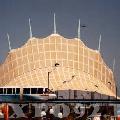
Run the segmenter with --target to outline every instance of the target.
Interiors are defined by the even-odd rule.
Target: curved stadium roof
[[[96,91],[99,93],[112,96],[115,96],[115,83],[113,73],[105,63],[102,58],[99,52],[91,49],[86,46],[85,45],[81,40],[76,38],[72,39],[68,39],[61,36],[57,34],[53,34],[45,38],[30,38],[25,45],[24,45],[20,48],[15,49],[10,51],[4,63],[0,65],[0,86],[18,86],[22,87],[31,86],[40,86],[47,87],[48,85],[48,72],[50,72],[50,77],[49,75],[50,83],[50,89],[57,90],[66,90],[70,89],[73,90],[92,91]],[[59,66],[55,67],[55,63],[59,63]]]

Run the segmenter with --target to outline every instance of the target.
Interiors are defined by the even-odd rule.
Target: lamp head
[[[75,76],[76,75],[72,75],[72,80]]]
[[[55,67],[58,67],[60,64],[59,63],[55,63]]]
[[[111,84],[111,82],[109,82],[107,83]]]
[[[98,88],[98,85],[96,85],[94,86]]]

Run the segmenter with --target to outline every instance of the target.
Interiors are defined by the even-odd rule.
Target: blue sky
[[[38,37],[43,37],[47,36],[52,33],[53,33],[53,17],[54,11],[56,14],[57,32],[65,37],[69,38],[73,38],[77,36],[77,30],[78,21],[79,17],[81,20],[81,24],[85,24],[87,26],[86,28],[82,28],[81,33],[81,38],[85,44],[89,47],[93,49],[97,49],[99,36],[101,33],[102,37],[101,48],[101,53],[107,65],[112,68],[112,63],[115,56],[116,61],[115,72],[115,79],[116,77],[118,87],[120,87],[120,52],[119,54],[120,48],[120,0],[0,0],[0,63],[2,63],[6,57],[9,50],[8,47],[7,37],[6,34],[9,33],[12,48],[16,48],[21,46],[22,45],[28,40],[29,36],[29,32],[28,21],[29,17],[31,18],[31,22],[32,26],[33,36]]]

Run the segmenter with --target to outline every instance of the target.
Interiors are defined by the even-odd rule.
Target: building
[[[62,36],[58,34],[52,34],[45,38],[37,38],[31,37],[22,47],[15,49],[13,49],[9,52],[7,57],[3,64],[0,65],[0,86],[18,86],[22,87],[31,86],[36,86],[49,87],[50,89],[54,91],[59,90],[77,90],[95,92],[106,95],[111,96],[116,96],[116,87],[113,73],[111,69],[106,65],[99,51],[88,48],[80,39],[76,38],[71,39],[65,38]]]

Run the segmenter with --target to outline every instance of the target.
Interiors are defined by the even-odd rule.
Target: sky
[[[53,15],[55,12],[56,16],[56,21],[57,33],[60,34],[65,37],[69,38],[73,38],[77,37],[77,33],[78,21],[80,19],[82,25],[86,25],[86,27],[85,28],[81,28],[81,40],[89,47],[93,49],[97,49],[98,48],[98,44],[100,33],[102,37],[101,46],[101,53],[103,57],[104,60],[109,67],[112,68],[113,62],[114,57],[116,61],[114,74],[115,74],[116,83],[118,88],[119,90],[120,85],[120,49],[120,0],[0,0],[0,63],[3,63],[9,51],[7,39],[7,33],[9,34],[12,48],[13,49],[17,48],[23,45],[29,38],[29,25],[28,21],[29,17],[31,20],[31,24],[34,38],[35,37],[45,37],[53,33]],[[119,93],[120,95],[120,92],[118,89]]]

